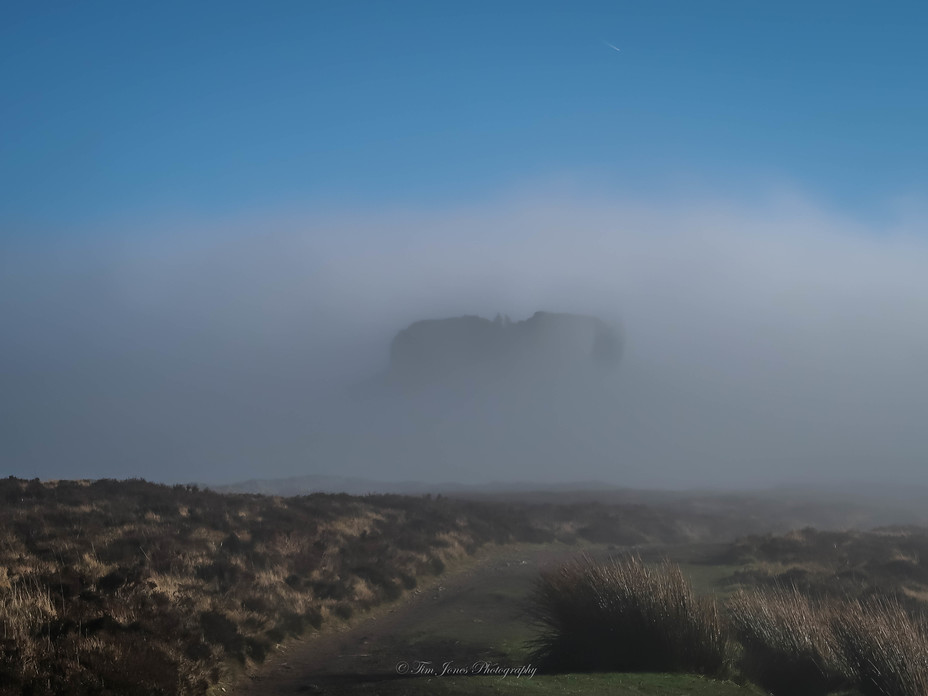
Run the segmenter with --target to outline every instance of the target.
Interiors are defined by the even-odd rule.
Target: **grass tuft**
[[[740,592],[729,601],[729,608],[734,634],[743,647],[740,667],[745,676],[776,695],[821,696],[843,688],[855,688],[867,696],[925,696],[928,692],[928,635],[923,617],[910,615],[898,601],[889,597],[876,595],[864,600],[831,598],[811,599],[795,589],[776,588],[765,591]]]
[[[743,648],[739,667],[746,677],[774,694],[794,694],[798,696],[813,696],[822,695],[848,685],[850,680],[848,667],[835,641],[831,627],[832,608],[814,602],[794,588],[777,588],[767,591],[741,591],[729,600],[728,606],[733,634]]]
[[[923,696],[928,693],[928,638],[923,617],[911,617],[895,599],[878,597],[848,603],[846,610],[835,614],[832,619],[832,627],[836,641],[855,676],[858,687],[866,696]]]
[[[683,672],[718,675],[725,671],[727,638],[718,608],[713,599],[696,597],[678,566],[666,561],[655,567],[649,566],[634,556],[602,562],[583,556],[542,574],[530,598],[530,613],[543,632],[534,642],[532,660],[548,672],[593,671]]]

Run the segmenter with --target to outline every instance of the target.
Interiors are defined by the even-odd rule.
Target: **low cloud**
[[[594,314],[624,325],[628,347],[609,409],[599,403],[569,445],[548,461],[508,442],[504,462],[473,461],[468,476],[473,480],[599,480],[661,487],[754,485],[834,478],[922,480],[928,409],[928,273],[928,249],[916,208],[878,229],[791,195],[750,203],[698,200],[639,202],[561,197],[546,192],[480,205],[429,211],[264,215],[227,224],[172,226],[175,232],[8,246],[0,263],[0,362],[0,458],[9,474],[46,477],[142,476],[157,480],[230,480],[251,477],[335,472],[381,479],[461,480],[446,450],[458,442],[413,426],[391,438],[372,410],[355,413],[337,394],[383,368],[393,333],[416,319],[503,312],[518,320],[540,309]],[[430,446],[397,441],[419,433]]]

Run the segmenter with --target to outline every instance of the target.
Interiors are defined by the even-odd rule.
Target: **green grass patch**
[[[520,677],[471,676],[467,677],[414,677],[377,683],[377,692],[383,696],[397,696],[401,694],[412,696],[476,696],[480,695],[517,696],[522,694],[555,695],[575,694],[583,696],[761,696],[764,692],[750,685],[739,685],[732,682],[711,680],[699,676],[655,673],[622,674],[601,673],[591,674],[536,675],[532,678]]]

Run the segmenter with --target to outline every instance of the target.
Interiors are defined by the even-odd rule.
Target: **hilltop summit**
[[[526,320],[514,322],[499,315],[493,320],[473,316],[417,321],[397,334],[390,347],[390,372],[392,377],[404,383],[428,383],[450,377],[486,376],[491,377],[518,374],[541,374],[586,366],[615,367],[621,358],[623,343],[621,332],[597,318],[574,314],[539,311]]]

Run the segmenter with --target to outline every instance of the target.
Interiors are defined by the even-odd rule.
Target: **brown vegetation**
[[[824,696],[844,689],[868,696],[925,696],[928,692],[928,622],[920,604],[904,602],[875,588],[865,599],[821,593],[811,596],[794,587],[775,586],[741,590],[728,599],[722,615],[713,599],[695,597],[678,566],[666,561],[654,566],[645,566],[637,556],[603,562],[584,557],[543,573],[531,598],[531,609],[542,631],[535,643],[534,657],[546,671],[629,671],[696,672],[716,676],[732,672],[755,683],[776,696]]]
[[[261,661],[278,642],[392,599],[415,587],[422,576],[440,573],[447,562],[491,541],[544,540],[552,535],[504,506],[396,496],[315,495],[291,498],[220,494],[190,486],[161,486],[142,481],[46,482],[12,479],[0,480],[0,692],[44,694],[162,694],[201,693],[218,680],[225,663]]]
[[[928,597],[928,530],[916,527],[885,527],[866,532],[858,531],[821,531],[809,528],[778,535],[749,536],[733,543],[721,554],[712,560],[717,563],[740,565],[740,569],[726,579],[726,583],[754,587],[796,587],[811,596],[855,597],[863,599],[875,595],[889,595],[906,604],[915,606]]]
[[[748,677],[777,694],[823,694],[841,684],[850,685],[868,696],[923,696],[928,693],[928,635],[924,601],[928,594],[928,530],[920,527],[883,527],[870,531],[823,531],[807,528],[780,535],[749,536],[732,544],[714,561],[744,566],[722,582],[743,587],[728,603],[734,632],[743,647],[742,669]]]
[[[734,518],[690,511],[674,515],[648,506],[448,499],[440,497],[313,495],[289,498],[222,494],[189,486],[163,486],[140,481],[0,481],[0,694],[192,694],[205,692],[231,665],[261,662],[276,645],[291,636],[340,622],[416,587],[424,576],[442,573],[447,563],[490,543],[590,540],[615,544],[683,543],[728,532]],[[533,596],[535,616],[544,629],[536,654],[549,669],[692,671],[719,675],[731,659],[743,674],[779,694],[817,694],[848,685],[869,696],[905,696],[928,693],[926,623],[920,611],[928,594],[928,531],[893,527],[872,532],[819,532],[809,529],[778,536],[752,536],[730,545],[713,562],[743,566],[725,581],[749,588],[732,598],[725,613],[693,593],[675,565],[646,566],[636,558],[599,566],[587,558],[544,575]]]
[[[742,647],[740,669],[746,677],[775,694],[793,694],[797,696],[825,694],[847,685],[851,681],[843,655],[834,638],[831,623],[835,607],[821,605],[798,592],[795,588],[768,591],[740,592],[729,600],[728,607],[733,634]]]
[[[896,526],[866,531],[823,531],[807,528],[780,535],[749,536],[730,545],[715,561],[744,566],[723,581],[744,588],[728,603],[735,634],[744,647],[742,669],[753,680],[777,694],[823,694],[840,684],[851,685],[868,696],[911,696],[928,694],[928,635],[924,601],[928,593],[928,529]]]
[[[738,593],[729,603],[734,633],[743,647],[741,666],[744,675],[778,696],[788,694],[820,696],[842,687],[855,688],[867,696],[923,696],[928,693],[928,634],[923,615],[906,609],[895,600],[875,595],[867,599],[809,598],[792,588]]]
[[[531,610],[542,631],[535,644],[534,660],[546,671],[633,671],[688,672],[716,675],[724,670],[727,639],[717,606],[712,598],[696,598],[677,565],[667,562],[655,567],[645,565],[636,555],[601,563],[585,556],[543,573],[530,600]]]
[[[46,481],[0,479],[0,693],[65,694],[201,694],[219,679],[227,665],[260,662],[280,641],[351,617],[414,588],[422,577],[441,573],[448,561],[470,554],[486,543],[596,540],[619,544],[688,540],[688,524],[640,506],[530,504],[391,495],[363,496],[320,494],[289,498],[219,493],[190,486],[162,486],[138,480]]]

